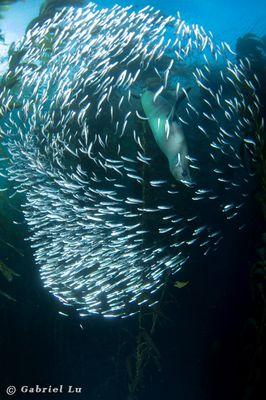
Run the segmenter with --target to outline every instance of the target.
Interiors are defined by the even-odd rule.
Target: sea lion
[[[176,119],[176,111],[183,98],[178,98],[174,105],[172,105],[161,95],[156,96],[154,92],[147,90],[141,95],[141,102],[144,112],[157,144],[168,160],[170,170],[175,179],[187,185],[191,184],[191,180],[189,170],[188,157],[187,159],[188,149],[186,139],[181,124]]]

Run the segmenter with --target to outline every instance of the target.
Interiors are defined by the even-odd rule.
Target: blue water
[[[161,373],[154,367],[148,370],[136,400],[241,400],[247,374],[241,362],[242,352],[241,341],[243,337],[251,303],[249,273],[255,258],[254,249],[259,218],[255,209],[256,205],[250,204],[249,231],[230,236],[231,232],[227,232],[227,241],[220,251],[203,260],[190,262],[177,278],[183,281],[189,280],[190,284],[178,293],[178,299],[173,305],[170,298],[165,313],[170,321],[162,319],[154,338],[161,354]],[[0,281],[17,301],[0,303],[0,399],[8,385],[75,385],[83,387],[83,394],[74,396],[66,395],[26,395],[20,398],[67,400],[73,398],[85,400],[129,400],[126,396],[128,385],[126,377],[128,357],[134,350],[137,328],[137,320],[116,320],[104,321],[95,317],[89,318],[83,322],[83,330],[76,315],[66,318],[57,313],[62,308],[43,287],[28,244],[22,240],[28,234],[27,229],[14,226],[6,233],[6,240],[23,249],[24,257],[19,257],[9,248],[1,248],[1,257],[22,276],[10,285]],[[234,47],[238,37],[250,31],[260,36],[266,33],[266,10],[265,1],[223,1],[217,2],[209,0],[119,1],[99,0],[98,4],[105,7],[115,4],[132,5],[138,9],[150,4],[169,15],[180,11],[182,17],[190,23],[197,23],[212,31],[215,38],[228,41]],[[41,2],[37,0],[25,0],[12,6],[0,22],[0,27],[5,35],[7,43],[20,38],[29,22],[37,15]],[[8,225],[8,217],[21,220],[21,212],[5,208],[2,213],[7,219],[4,223]],[[176,291],[172,289],[172,295],[176,297]]]
[[[212,31],[218,39],[225,40],[233,44],[237,37],[248,31],[251,31],[258,34],[263,34],[265,31],[266,12],[265,1],[261,0],[257,0],[253,2],[245,0],[243,1],[238,0],[234,1],[227,0],[221,1],[203,0],[205,1],[195,0],[173,0],[159,1],[161,0],[149,1],[131,2],[130,0],[113,2],[109,0],[102,0],[97,3],[107,6],[115,3],[128,5],[133,4],[139,7],[147,5],[153,5],[168,14],[174,14],[180,10],[181,17],[191,23],[197,23],[202,25],[207,29]]]
[[[115,4],[126,5],[132,5],[138,9],[150,5],[162,10],[167,14],[174,14],[180,10],[181,17],[191,23],[196,23],[202,25],[207,29],[212,31],[217,39],[225,40],[234,45],[237,38],[247,32],[251,32],[262,36],[265,32],[266,11],[265,0],[260,0],[250,1],[246,0],[242,1],[238,0],[233,1],[227,0],[222,1],[202,0],[167,0],[163,1],[157,0],[150,1],[144,0],[140,1],[122,0],[115,1],[109,0],[100,0],[95,2],[104,7],[109,7]],[[19,37],[31,19],[37,15],[41,4],[41,0],[25,0],[12,6],[11,10],[6,13],[6,18],[1,23],[3,31],[7,33],[9,41]]]

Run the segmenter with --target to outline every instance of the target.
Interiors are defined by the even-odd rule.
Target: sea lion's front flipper
[[[169,119],[169,121],[177,121],[178,123],[178,116],[177,111],[182,102],[187,98],[187,94],[191,91],[192,87],[189,87],[179,95],[174,103],[174,104],[170,112],[168,117]]]
[[[132,97],[138,100],[141,100],[141,96],[137,94],[132,92],[131,95]]]

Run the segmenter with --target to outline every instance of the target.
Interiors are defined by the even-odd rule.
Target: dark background
[[[253,313],[252,286],[250,271],[255,255],[256,236],[259,232],[258,219],[252,203],[250,207],[250,224],[247,231],[236,235],[229,231],[226,240],[219,251],[197,262],[187,264],[176,278],[180,280],[189,280],[190,284],[180,290],[169,283],[165,300],[161,305],[164,316],[157,325],[153,337],[154,342],[160,354],[159,366],[151,361],[143,372],[143,378],[136,397],[137,399],[226,400],[243,399],[251,366],[250,357],[253,353],[250,349],[254,344],[250,322]],[[0,309],[1,321],[0,348],[0,400],[7,397],[4,393],[6,386],[13,385],[19,387],[23,385],[72,385],[82,387],[82,394],[73,395],[67,394],[17,394],[14,398],[69,399],[73,397],[90,400],[102,399],[107,400],[127,400],[130,379],[127,368],[128,359],[135,355],[139,320],[139,316],[126,319],[115,319],[107,320],[100,317],[88,317],[82,321],[83,330],[80,326],[81,321],[73,311],[73,316],[67,318],[57,313],[63,308],[42,286],[28,242],[23,245],[22,238],[23,229],[21,229],[21,238],[17,238],[18,245],[23,246],[24,257],[19,256],[9,249],[5,255],[9,262],[21,276],[9,285],[1,280],[1,285],[16,299],[16,303],[1,297]],[[148,316],[143,323],[148,329],[150,321]],[[259,400],[265,397],[255,397]]]

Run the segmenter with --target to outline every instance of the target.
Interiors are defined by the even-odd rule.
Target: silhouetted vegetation
[[[265,125],[261,125],[261,150],[258,156],[257,174],[259,186],[255,196],[257,200],[260,209],[259,213],[260,217],[257,229],[256,254],[255,261],[251,269],[250,277],[252,296],[252,303],[250,313],[250,318],[247,320],[244,334],[243,353],[243,358],[246,364],[246,371],[244,379],[246,386],[243,392],[242,400],[250,400],[261,399],[262,393],[265,395],[264,382],[266,367],[265,363],[266,357],[266,142]],[[261,103],[260,114],[266,121],[266,35],[260,37],[252,33],[248,33],[238,39],[236,46],[237,60],[241,63],[241,59],[248,58],[250,63],[250,67],[248,72],[249,78],[253,80],[256,86],[256,91]]]

